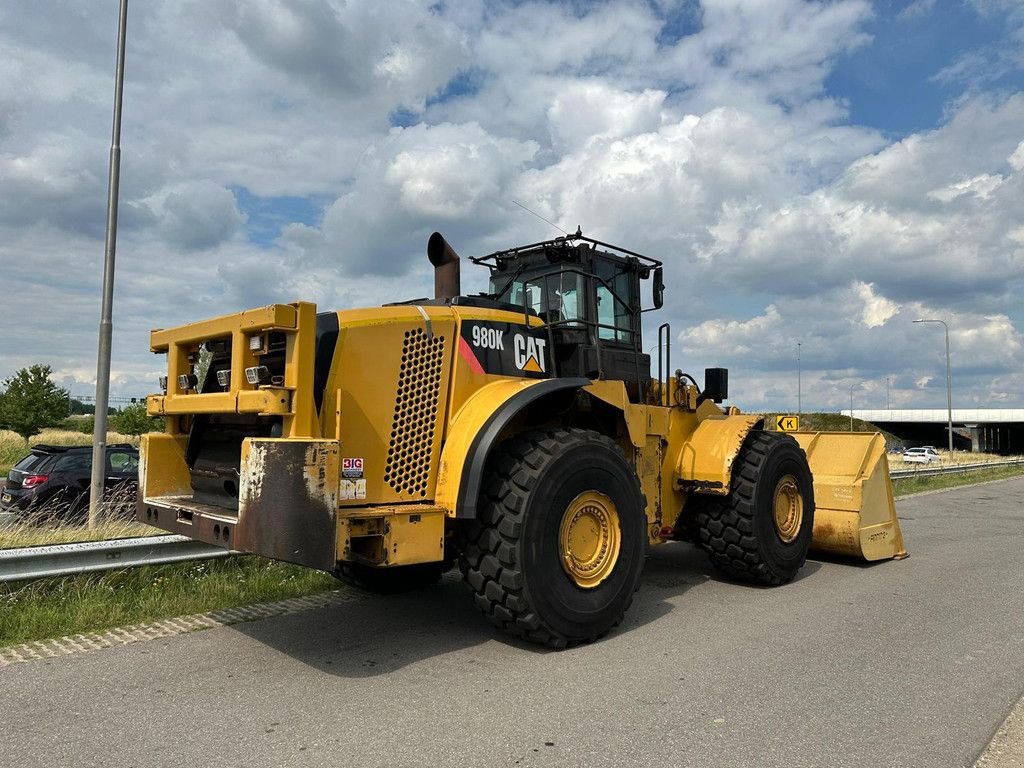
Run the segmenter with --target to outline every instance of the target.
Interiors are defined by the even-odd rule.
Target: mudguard
[[[498,381],[480,388],[462,407],[449,427],[441,455],[435,495],[435,504],[445,509],[448,515],[460,518],[476,518],[477,502],[481,489],[487,457],[513,419],[532,403],[556,392],[577,390],[591,383],[587,378],[559,378],[540,380],[519,379]]]
[[[726,496],[730,493],[732,466],[747,435],[764,418],[757,415],[723,415],[707,416],[681,445],[676,463],[676,483],[696,493]]]

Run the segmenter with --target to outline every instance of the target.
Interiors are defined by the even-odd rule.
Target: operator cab
[[[640,281],[654,277],[654,309],[661,307],[663,289],[661,263],[639,254],[586,237],[578,230],[574,235],[493,253],[472,261],[489,267],[491,274],[488,298],[542,319],[549,334],[556,375],[625,381],[631,401],[640,401],[647,390],[650,378],[650,357],[643,352],[641,318],[642,309]]]

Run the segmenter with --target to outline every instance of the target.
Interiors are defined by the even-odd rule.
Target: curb
[[[13,664],[88,652],[184,634],[196,631],[278,616],[365,599],[364,595],[353,589],[344,588],[327,592],[275,601],[225,609],[116,628],[96,633],[78,634],[0,648],[0,668]]]

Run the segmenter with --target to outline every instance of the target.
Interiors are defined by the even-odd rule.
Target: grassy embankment
[[[322,572],[277,563],[258,557],[236,558],[135,569],[76,577],[47,579],[25,585],[0,583],[0,646],[71,634],[93,632],[124,625],[319,592],[334,588],[338,582]],[[897,496],[954,486],[1024,475],[1024,465],[953,475],[894,480],[894,492]],[[80,527],[67,526],[65,531],[49,530],[47,542],[52,541],[55,533],[64,541],[75,535],[92,535]],[[843,431],[825,421],[802,424],[807,429]],[[978,455],[965,454],[972,460],[977,461]],[[862,431],[875,431],[869,424]]]

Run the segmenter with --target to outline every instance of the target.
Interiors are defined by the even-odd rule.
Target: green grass
[[[893,480],[893,492],[896,497],[932,490],[939,490],[993,480],[1005,479],[1024,475],[1024,465],[1015,465],[946,475],[941,475],[926,477],[912,477]]]
[[[120,626],[321,592],[336,588],[337,581],[323,572],[279,563],[257,557],[232,557],[224,559],[122,570],[90,575],[45,579],[25,584],[0,584],[0,647],[31,641],[103,630]]]

